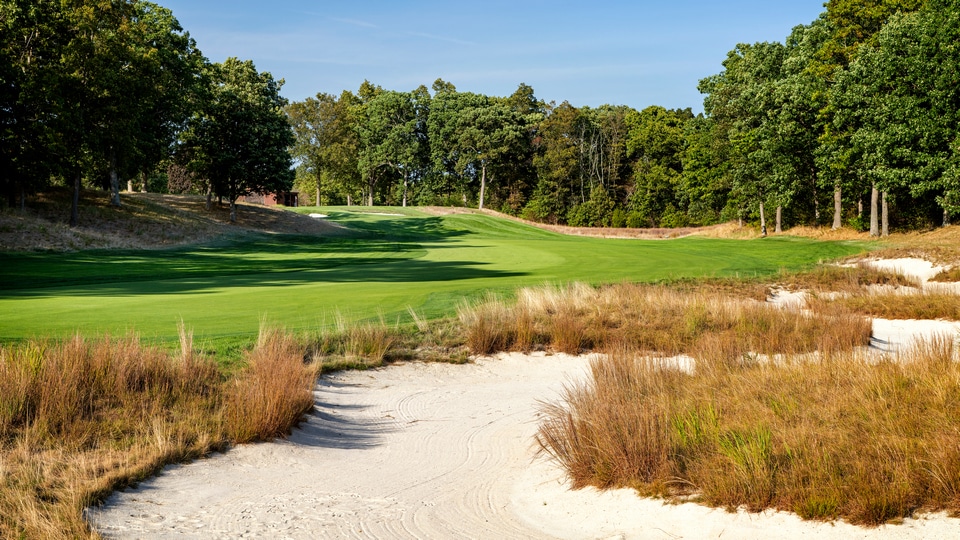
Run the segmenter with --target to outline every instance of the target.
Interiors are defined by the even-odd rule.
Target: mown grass
[[[291,337],[279,331],[265,332],[246,360],[246,367],[227,378],[213,361],[195,353],[190,332],[182,331],[181,349],[176,355],[142,343],[138,336],[90,339],[80,336],[61,341],[31,341],[0,348],[0,538],[71,538],[96,537],[83,520],[82,509],[103,499],[113,491],[157,472],[163,465],[188,460],[236,443],[270,439],[287,433],[312,406],[317,365],[304,362],[303,351]]]
[[[297,333],[311,331],[325,322],[334,331],[337,314],[349,322],[411,323],[410,306],[429,321],[454,315],[461,298],[478,299],[491,290],[510,296],[520,286],[578,281],[595,284],[624,281],[657,282],[708,277],[731,278],[775,275],[782,269],[797,270],[864,251],[864,244],[816,241],[784,237],[753,240],[690,238],[667,241],[617,240],[564,236],[495,217],[474,214],[431,216],[407,208],[344,208],[302,208],[301,212],[323,212],[353,232],[334,236],[280,234],[231,236],[213,243],[152,250],[96,250],[65,253],[0,253],[0,341],[9,342],[34,338],[122,334],[134,328],[147,340],[176,348],[178,321],[187,320],[197,333],[197,346],[225,361],[237,360],[245,345],[254,342],[262,319]]]

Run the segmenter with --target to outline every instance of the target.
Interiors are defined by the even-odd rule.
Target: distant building
[[[274,206],[281,205],[289,207],[295,207],[299,206],[299,192],[295,191],[283,192],[263,194],[256,193],[242,197],[238,200],[249,203],[261,204],[267,206]]]

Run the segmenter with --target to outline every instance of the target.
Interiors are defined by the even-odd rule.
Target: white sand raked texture
[[[464,365],[410,363],[364,372],[345,372],[324,376],[317,387],[315,412],[288,440],[244,446],[186,465],[173,467],[132,489],[112,495],[104,506],[87,512],[96,529],[108,538],[418,538],[422,539],[627,538],[819,538],[960,538],[960,520],[937,515],[908,520],[902,525],[865,529],[842,523],[805,522],[789,513],[733,513],[692,504],[670,505],[637,497],[631,490],[570,490],[559,468],[535,452],[534,440],[540,403],[557,399],[564,384],[586,376],[589,361],[587,357],[505,354]]]

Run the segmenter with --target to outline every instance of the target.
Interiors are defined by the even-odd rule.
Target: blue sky
[[[521,82],[530,85],[540,99],[581,105],[622,104],[639,109],[653,105],[702,111],[702,96],[697,90],[698,79],[720,72],[725,55],[739,42],[783,41],[795,25],[811,23],[823,10],[823,0],[739,0],[719,1],[663,0],[658,2],[598,0],[576,2],[528,0],[467,2],[428,0],[404,1],[359,0],[321,1],[291,0],[155,0],[172,11],[209,59],[219,62],[230,56],[253,60],[257,67],[287,81],[281,93],[290,100],[300,100],[320,92],[338,94],[344,89],[355,91],[365,79],[391,90],[411,90],[424,83],[428,88],[438,77],[455,84],[458,90],[509,96]]]

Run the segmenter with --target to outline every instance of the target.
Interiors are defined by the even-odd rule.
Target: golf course
[[[247,232],[200,244],[158,249],[86,250],[67,252],[5,252],[0,257],[0,340],[7,342],[46,337],[121,335],[134,331],[147,341],[176,342],[180,321],[193,330],[199,346],[225,355],[252,342],[262,322],[293,332],[316,331],[337,323],[380,319],[389,324],[409,322],[411,310],[422,318],[435,319],[453,315],[461,302],[476,300],[491,292],[510,297],[518,287],[546,284],[644,282],[662,282],[687,278],[772,276],[782,270],[797,270],[864,251],[863,242],[825,242],[786,236],[749,240],[690,237],[668,240],[609,239],[561,235],[507,219],[476,213],[433,215],[411,209],[383,207],[298,207],[304,221],[311,213],[343,228],[326,236]]]

